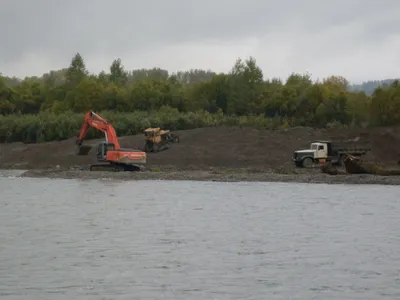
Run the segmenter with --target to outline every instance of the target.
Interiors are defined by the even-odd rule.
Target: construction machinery
[[[161,128],[158,127],[154,128],[148,128],[144,130],[145,142],[144,152],[156,152],[170,148],[170,146],[174,143],[178,142],[179,144],[179,136],[170,132],[170,130],[162,130]]]
[[[301,150],[294,151],[293,156],[293,160],[297,168],[298,167],[312,167],[321,163],[330,162],[333,164],[343,166],[344,164],[344,160],[348,154],[359,157],[372,150],[368,142],[363,145],[358,144],[353,141],[343,142],[337,142],[318,140],[311,143],[309,149]]]
[[[105,133],[105,141],[101,141],[97,146],[96,151],[97,160],[100,162],[108,162],[104,164],[98,164],[89,166],[91,171],[101,170],[112,171],[139,171],[142,165],[147,162],[147,154],[141,150],[131,149],[121,149],[116,132],[112,125],[102,117],[90,110],[84,117],[84,121],[81,127],[79,136],[77,137],[76,144],[78,145],[77,154],[80,155],[87,155],[92,146],[88,145],[82,145],[84,139],[90,127],[94,128]]]

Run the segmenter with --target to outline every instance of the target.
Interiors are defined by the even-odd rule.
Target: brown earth
[[[171,170],[205,170],[226,168],[231,169],[243,168],[261,171],[274,170],[275,172],[288,173],[295,169],[291,160],[293,151],[308,147],[310,142],[317,139],[341,140],[346,139],[359,139],[370,143],[372,150],[365,158],[383,165],[395,165],[400,159],[400,126],[370,129],[316,129],[304,127],[278,130],[260,130],[248,128],[218,127],[204,128],[174,132],[180,135],[180,143],[172,145],[170,149],[157,153],[149,153],[146,169]],[[86,156],[76,156],[75,138],[62,141],[27,145],[22,143],[0,144],[0,169],[26,169],[30,170],[47,169],[53,169],[57,166],[63,170],[74,168],[84,168],[91,164],[97,163],[94,149]],[[122,148],[143,148],[144,142],[142,135],[120,137],[120,143]],[[95,145],[99,140],[90,140],[83,143]]]

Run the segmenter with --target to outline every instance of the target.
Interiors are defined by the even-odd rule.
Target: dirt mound
[[[350,130],[340,129],[317,129],[302,127],[274,131],[245,128],[221,127],[213,127],[175,132],[180,135],[180,143],[172,145],[170,149],[157,153],[149,153],[147,167],[151,168],[206,169],[213,167],[266,169],[289,168],[293,167],[292,159],[293,151],[308,147],[310,142],[317,139],[347,140],[352,139],[369,140],[372,148],[371,159],[376,160],[383,164],[396,164],[400,157],[400,132],[399,128],[354,129]],[[12,168],[28,169],[53,168],[58,165],[62,168],[68,168],[72,166],[85,166],[96,163],[95,151],[93,148],[88,156],[76,156],[75,151],[75,137],[65,141],[25,145],[21,143],[0,144],[0,168]],[[120,143],[122,148],[143,148],[144,140],[142,135],[120,137]],[[97,145],[97,139],[83,142],[87,144]]]
[[[373,141],[372,146],[372,152],[376,158],[377,162],[383,162],[400,161],[400,130],[397,126],[397,128],[390,128],[378,130],[372,135],[371,140]]]

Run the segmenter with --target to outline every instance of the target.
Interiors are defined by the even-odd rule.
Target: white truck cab
[[[327,143],[317,142],[315,142],[310,144],[310,150],[313,150],[314,152],[314,158],[317,159],[326,159],[328,156],[328,149]]]
[[[306,167],[315,163],[321,163],[326,161],[328,157],[330,151],[330,147],[331,143],[328,141],[316,141],[311,143],[309,149],[302,150],[298,150],[294,152],[293,159],[297,167],[298,166],[304,166]]]

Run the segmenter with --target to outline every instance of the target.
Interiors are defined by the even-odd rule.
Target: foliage
[[[147,111],[123,112],[102,111],[98,113],[111,122],[119,135],[129,135],[142,133],[145,128],[153,126],[158,127],[164,127],[174,130],[190,129],[223,125],[230,126],[248,126],[258,128],[267,128],[274,129],[280,126],[281,122],[279,119],[269,119],[262,116],[243,116],[239,117],[224,115],[221,111],[213,114],[206,111],[186,112],[179,112],[177,108],[161,107],[158,111],[145,112]],[[0,142],[12,142],[21,141],[25,143],[32,143],[67,139],[77,135],[82,124],[83,115],[69,111],[62,114],[57,114],[50,112],[40,112],[39,114],[23,115],[14,115],[0,116]],[[97,138],[103,136],[102,132],[90,128],[86,138]]]
[[[0,139],[7,142],[18,141],[33,142],[65,139],[76,135],[81,125],[84,113],[90,110],[96,111],[113,123],[119,135],[134,134],[149,126],[158,126],[167,127],[174,130],[217,125],[242,125],[271,128],[297,126],[331,127],[392,125],[400,122],[400,84],[395,80],[390,85],[378,86],[370,96],[363,92],[351,87],[345,78],[338,76],[331,76],[319,82],[313,82],[308,74],[292,74],[284,81],[275,78],[265,79],[262,71],[253,57],[246,60],[239,59],[235,62],[230,72],[217,74],[211,71],[199,70],[169,74],[168,71],[156,68],[129,71],[125,70],[120,59],[113,60],[108,73],[91,74],[87,71],[83,57],[78,53],[72,58],[69,68],[58,71],[51,71],[40,78],[33,77],[22,80],[0,76]],[[100,136],[98,132],[93,131],[92,136]]]

